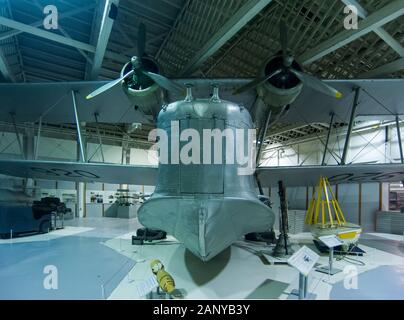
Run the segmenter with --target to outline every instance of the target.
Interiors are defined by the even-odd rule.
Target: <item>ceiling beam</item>
[[[92,64],[92,62],[91,60],[86,53],[82,50],[78,48],[75,49],[88,61],[88,63]],[[72,39],[72,37],[66,32],[62,26],[58,25],[58,30],[67,38]],[[42,12],[43,8],[39,3],[38,0],[33,0],[34,5]]]
[[[375,69],[362,74],[358,77],[363,78],[369,78],[382,76],[388,74],[389,74],[400,71],[400,70],[404,70],[404,58],[401,58],[397,60],[378,67]]]
[[[3,76],[6,81],[9,82],[16,82],[16,80],[5,55],[3,49],[0,45],[0,72]],[[10,2],[6,1],[6,6],[7,6],[6,10],[8,11],[8,15],[12,14],[11,13],[9,3]],[[20,57],[19,47],[18,49],[18,54],[20,58],[21,56]]]
[[[63,13],[61,13],[57,16],[59,20],[65,18],[73,16],[82,12],[90,10],[94,8],[94,4],[89,5],[85,6]],[[25,31],[17,30],[13,30],[5,32],[4,32],[0,34],[0,41],[17,35],[24,32]],[[43,25],[43,20],[39,20],[35,22],[29,25],[29,26],[34,27],[39,27]]]
[[[78,41],[41,29],[34,27],[35,23],[31,25],[27,25],[10,19],[5,18],[0,16],[0,25],[4,25],[15,30],[10,31],[0,34],[0,41],[24,32],[49,40],[64,44],[72,47],[81,49],[88,52],[95,53],[96,47],[92,45]],[[129,59],[125,55],[110,51],[107,51],[105,56],[111,59],[113,59],[122,63],[126,63]]]
[[[267,6],[273,0],[250,0],[238,10],[211,38],[195,55],[188,63],[180,73],[183,76],[190,75],[200,67],[211,56],[215,53],[230,39],[241,30],[244,26]]]
[[[106,51],[107,46],[114,22],[116,18],[119,2],[119,0],[105,0],[105,5],[101,22],[101,24],[96,45],[96,50],[94,54],[93,62],[92,67],[90,73],[90,79],[94,80],[97,78],[102,66],[102,64]]]
[[[13,82],[15,82],[15,78],[10,68],[6,58],[3,52],[2,48],[0,48],[0,71],[6,81]]]
[[[385,6],[376,12],[370,15],[365,19],[359,22],[359,26],[358,29],[349,30],[345,30],[327,40],[300,56],[298,60],[304,65],[306,65],[314,62],[334,51],[379,28],[404,14],[404,0],[395,0],[395,1]]]
[[[404,47],[387,32],[384,28],[380,27],[374,30],[375,33],[387,44],[397,53],[402,57],[404,57]],[[364,19],[368,16],[368,12],[361,6],[357,0],[341,0],[344,4],[348,6],[349,5],[356,7],[358,11],[358,16],[363,19]]]
[[[95,47],[87,43],[82,42],[75,40],[38,28],[22,23],[0,16],[0,24],[10,28],[22,31],[40,37],[60,43],[72,47],[81,49],[85,51],[92,52],[96,51]]]

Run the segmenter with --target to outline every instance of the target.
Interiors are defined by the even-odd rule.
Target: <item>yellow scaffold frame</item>
[[[333,192],[329,182],[326,177],[320,177],[319,183],[317,185],[305,217],[305,223],[309,225],[317,224],[321,224],[321,228],[330,227],[342,226],[346,224],[346,221],[338,202]],[[320,206],[321,208],[321,222],[320,219]],[[326,217],[326,210],[329,213]],[[323,201],[323,195],[325,199]]]

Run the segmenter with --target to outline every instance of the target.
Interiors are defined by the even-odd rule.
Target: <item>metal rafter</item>
[[[15,78],[12,72],[5,56],[2,49],[0,47],[0,71],[4,78],[8,81],[15,82]]]
[[[302,62],[305,65],[312,63],[318,60],[332,52],[375,30],[392,21],[404,14],[404,1],[400,0],[395,0],[395,1],[385,6],[376,12],[373,13],[359,23],[359,28],[355,30],[345,30],[327,40],[300,56],[298,60]]]
[[[74,9],[64,13],[61,13],[58,17],[59,20],[66,18],[68,18],[83,12],[86,11],[90,10],[94,8],[94,4],[90,4],[76,9]],[[11,30],[0,34],[0,41],[15,36],[24,32],[25,31],[19,30]],[[39,20],[29,25],[30,26],[36,28],[42,25],[43,24],[43,20]]]
[[[119,0],[105,0],[105,5],[104,9],[99,33],[96,45],[96,49],[94,55],[92,67],[90,73],[90,79],[94,80],[97,78],[102,66],[102,63],[105,55],[108,42],[116,16],[114,16],[114,10],[117,10],[119,4]]]
[[[252,19],[268,5],[273,1],[271,0],[250,0],[240,8],[210,39],[194,56],[187,64],[179,74],[186,75],[191,74],[199,68],[203,63],[226,43],[230,39],[237,33]]]
[[[77,51],[86,59],[88,63],[92,64],[92,61],[88,56],[82,49],[76,48]],[[72,39],[72,38],[68,33],[63,27],[59,25],[58,28],[59,31],[67,38]],[[34,5],[42,12],[43,7],[42,7],[38,1],[39,0],[33,0]]]
[[[374,32],[386,43],[395,51],[402,57],[404,57],[404,47],[387,32],[384,28],[380,27],[375,29]],[[363,8],[357,0],[341,0],[344,4],[353,6],[357,8],[358,12],[358,16],[363,19],[365,19],[368,15],[368,13],[365,8]]]
[[[367,78],[376,77],[396,72],[402,70],[404,70],[404,58],[401,58],[397,60],[386,64],[376,68],[376,69],[363,73],[359,76],[362,78]]]
[[[11,82],[15,82],[16,80],[14,75],[12,71],[8,60],[7,59],[6,54],[1,45],[6,44],[4,45],[9,45],[9,43],[3,43],[5,42],[0,40],[0,72],[3,76],[6,81]],[[10,15],[10,11],[8,6],[8,2],[6,3],[7,7],[1,8],[0,9],[0,14],[4,14],[8,16]],[[14,43],[10,43],[11,45]]]
[[[5,17],[0,17],[0,24],[6,26],[10,28],[15,29],[32,34],[36,36],[40,37],[60,43],[69,46],[81,49],[90,52],[95,52],[95,47],[89,44],[79,41],[67,38],[51,32],[41,29],[19,22],[9,19]]]

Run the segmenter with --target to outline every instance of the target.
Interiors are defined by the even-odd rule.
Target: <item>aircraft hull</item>
[[[155,196],[144,204],[138,213],[139,221],[144,225],[151,228],[161,229],[172,235],[181,242],[195,255],[204,261],[208,261],[236,241],[245,234],[252,232],[260,232],[267,231],[273,224],[268,207],[253,199],[223,197],[205,198],[196,196],[194,197],[175,197]]]
[[[253,127],[250,115],[246,109],[232,103],[218,100],[199,99],[172,103],[161,110],[158,119],[158,128],[167,134],[168,148],[164,149],[162,136],[159,140],[160,161],[156,188],[151,198],[140,207],[138,213],[139,220],[145,227],[161,229],[174,236],[203,261],[209,260],[247,233],[267,231],[274,225],[274,215],[272,210],[258,199],[254,175],[254,170],[244,170],[249,166],[236,160],[238,148],[243,147],[245,156],[252,147],[247,131]],[[186,139],[181,134],[190,128],[198,138],[199,145],[186,154],[200,154],[200,161],[185,163],[183,157],[178,157],[194,138]],[[215,130],[219,133],[227,132],[229,136],[223,135],[220,143],[212,138],[210,147],[206,147],[206,138],[199,142],[199,138],[204,137],[204,130]],[[210,163],[207,163],[206,155],[207,150],[211,151]],[[237,139],[236,130],[243,132],[242,139]],[[214,151],[222,151],[219,158]],[[179,142],[178,148],[175,147],[175,142]],[[162,159],[169,160],[166,164]],[[232,143],[234,148],[228,148]]]

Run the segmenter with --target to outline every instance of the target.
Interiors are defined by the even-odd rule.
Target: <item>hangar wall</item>
[[[40,180],[36,180],[36,186],[40,188],[42,195],[50,195],[59,197],[68,203],[68,205],[74,212],[75,216],[102,217],[111,205],[107,203],[103,204],[90,203],[89,196],[92,192],[96,193],[100,191],[113,194],[121,186],[114,184],[89,183],[88,184],[62,181]],[[42,136],[40,140],[38,151],[38,159],[45,160],[77,161],[78,155],[77,144],[75,140],[60,139]],[[20,149],[15,133],[7,132],[2,132],[0,135],[0,158],[18,159],[22,157]],[[157,161],[156,152],[144,149],[130,148],[129,164],[156,165]],[[126,163],[127,157],[123,157],[123,147],[105,144],[102,145],[105,162],[114,163]],[[91,159],[92,162],[102,162],[101,152],[98,144],[90,143],[86,143],[86,149],[87,159]],[[22,184],[22,179],[8,177],[0,175],[0,187],[7,188],[20,187]],[[155,187],[147,186],[142,186],[128,185],[129,191],[132,192],[141,191],[147,193],[152,193]],[[23,135],[20,133],[20,141],[23,141]]]
[[[374,231],[376,224],[376,212],[381,209],[388,210],[388,184],[368,183],[364,184],[342,184],[332,188],[337,197],[342,210],[347,220],[361,225],[365,231]],[[397,133],[395,126],[391,126],[366,131],[353,133],[348,151],[346,163],[387,163],[400,161],[399,149]],[[278,147],[271,151],[263,165],[274,166],[320,165],[322,160],[324,147],[318,140],[293,145],[286,147]],[[312,196],[313,188],[298,187],[300,188],[287,188],[287,194],[289,209],[307,210],[307,205]],[[334,157],[328,152],[325,158],[326,165],[336,165],[342,152],[345,140],[345,130],[330,137],[329,150],[333,153]],[[276,188],[271,189],[274,212],[279,214],[279,202]]]
[[[373,231],[375,227],[375,214],[381,207],[387,211],[388,191],[388,185],[383,187],[377,184],[360,184],[340,185],[333,190],[337,194],[342,209],[347,219],[355,223],[360,223],[366,231]],[[399,156],[398,141],[395,126],[367,132],[358,132],[353,134],[348,155],[347,164],[354,159],[354,163],[371,161],[388,162],[393,161],[397,162]],[[277,148],[267,160],[264,165],[279,165],[283,166],[298,165],[313,165],[321,163],[323,146],[319,143],[307,142],[288,147]],[[53,195],[61,197],[67,194],[77,197],[86,198],[90,192],[105,191],[115,192],[120,185],[104,184],[77,184],[72,182],[54,181],[37,181],[37,186]],[[41,137],[37,158],[45,160],[77,160],[77,145],[75,140],[68,140],[46,137]],[[287,196],[290,209],[307,210],[307,202],[311,199],[313,188],[300,187],[296,188],[287,188]],[[1,132],[0,137],[0,158],[21,158],[21,153],[14,132]],[[123,147],[103,144],[105,162],[120,163],[124,162],[122,154]],[[151,151],[143,149],[130,148],[129,163],[142,165],[150,164],[148,155]],[[344,143],[344,132],[341,132],[330,138],[330,149],[337,155],[341,153],[341,149]],[[87,142],[87,158],[98,163],[102,161],[101,153],[97,144]],[[78,216],[102,216],[103,211],[92,204],[84,207],[78,207]],[[273,188],[264,192],[271,195],[274,211],[278,216],[279,210],[278,188]],[[0,177],[0,186],[6,186],[21,185],[21,179]],[[130,191],[137,191],[152,192],[154,188],[128,185]],[[326,160],[326,164],[336,164],[336,160],[328,153]],[[155,152],[150,158],[157,164],[157,158]],[[23,141],[23,135],[20,133],[20,140]],[[276,227],[279,222],[276,218]],[[89,202],[85,200],[81,203]]]
[[[375,123],[376,128],[364,131],[357,131],[352,133],[351,139],[347,155],[346,163],[370,163],[377,162],[382,163],[399,162],[400,158],[397,133],[396,127],[393,125],[386,127],[380,127]],[[262,165],[274,166],[316,165],[321,164],[324,150],[325,137],[321,138],[322,143],[315,136],[307,142],[297,143],[291,143],[287,146],[277,145],[272,146],[265,151],[263,158]],[[345,141],[346,129],[333,129],[328,146],[328,151],[325,158],[325,164],[330,165],[336,165],[340,159]],[[404,125],[402,123],[399,128],[404,129]]]

